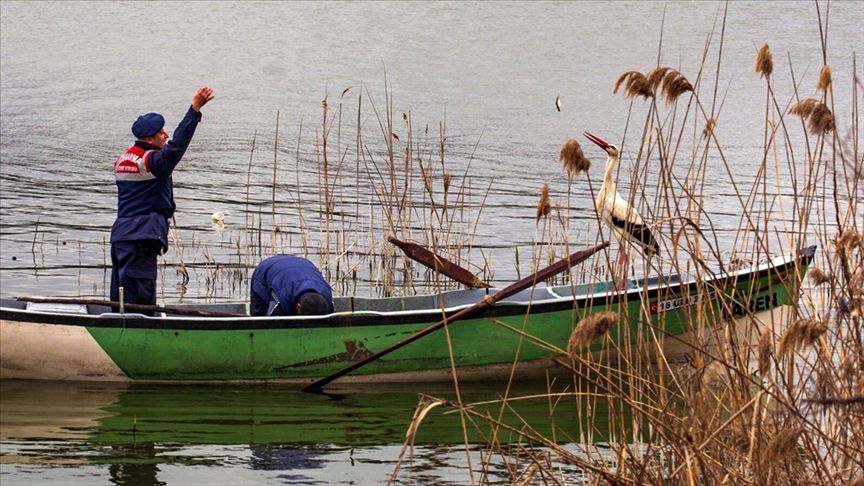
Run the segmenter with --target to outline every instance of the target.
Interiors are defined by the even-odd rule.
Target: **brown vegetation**
[[[773,70],[773,58],[769,47],[767,44],[763,44],[758,51],[755,71],[762,77],[767,79],[771,77]]]
[[[536,216],[536,221],[539,222],[539,220],[548,216],[551,212],[551,204],[549,198],[549,188],[548,184],[544,184],[541,190],[541,195],[538,204]]]
[[[563,163],[565,170],[571,177],[575,177],[581,172],[587,172],[591,166],[590,161],[585,155],[579,143],[573,139],[567,139],[562,145],[559,152],[559,158]]]
[[[646,98],[654,98],[654,93],[651,83],[645,75],[637,71],[628,71],[619,76],[614,85],[613,93],[617,93],[623,83],[625,97],[632,98],[639,96]]]
[[[834,130],[835,126],[834,118],[830,109],[823,103],[811,98],[805,98],[794,105],[790,108],[789,113],[800,117],[807,122],[810,133],[814,135],[819,135],[827,133]]]
[[[576,360],[582,348],[588,345],[597,339],[607,334],[612,328],[618,324],[619,316],[617,312],[601,312],[603,313],[592,314],[581,321],[579,323],[572,332],[567,345],[568,354]]]
[[[852,133],[845,140],[837,139],[838,123],[829,107],[835,104],[830,68],[824,65],[817,84],[824,100],[801,99],[785,113],[776,93],[772,56],[766,43],[757,53],[756,74],[767,81],[765,119],[752,121],[766,132],[763,165],[754,180],[741,181],[733,163],[727,160],[715,131],[720,113],[678,71],[664,66],[645,74],[627,70],[614,82],[613,93],[623,88],[626,97],[654,98],[663,90],[669,113],[653,102],[630,110],[645,110],[644,125],[630,132],[642,133],[641,144],[629,150],[633,157],[629,200],[639,204],[659,222],[657,235],[674,235],[674,253],[666,262],[643,262],[642,271],[663,276],[723,261],[726,269],[746,266],[818,242],[819,250],[808,277],[794,283],[792,308],[782,315],[759,317],[745,310],[743,334],[722,321],[721,316],[748,306],[737,290],[697,287],[689,325],[695,336],[686,367],[667,362],[657,343],[676,340],[666,334],[662,317],[610,303],[606,312],[586,316],[575,328],[565,348],[570,360],[556,360],[573,379],[548,382],[549,393],[536,396],[511,396],[509,385],[501,399],[499,415],[480,413],[469,404],[449,403],[490,440],[483,447],[482,484],[495,457],[502,456],[514,484],[537,483],[538,477],[548,484],[851,484],[862,482],[864,421],[864,253],[864,233],[861,226],[859,174],[864,173],[864,159],[858,149],[858,104],[851,104],[852,117],[842,127]],[[723,178],[733,187],[741,218],[732,255],[720,254],[702,190],[707,179]],[[506,426],[501,419],[521,399],[548,400],[552,436],[541,435],[527,421],[520,427]],[[786,129],[785,114],[799,116],[818,143],[802,146]],[[783,179],[794,194],[792,207],[776,209],[776,179]],[[566,435],[553,425],[575,413],[579,417],[579,436]],[[660,170],[660,187],[653,198],[641,196],[650,189],[640,174]],[[632,346],[625,336],[636,329],[649,338],[646,347]],[[610,434],[603,449],[592,444],[601,422]],[[690,91],[694,101],[684,113],[673,101]],[[498,439],[503,432],[519,435],[519,446],[508,446]],[[664,168],[686,166],[686,176],[665,177]],[[691,132],[692,140],[678,123],[705,127]],[[717,307],[700,304],[717,295]],[[565,465],[574,465],[580,473],[567,474]],[[547,343],[551,350],[564,343]],[[683,147],[677,154],[667,147]],[[719,159],[719,168],[707,162]],[[714,325],[719,334],[707,332]]]

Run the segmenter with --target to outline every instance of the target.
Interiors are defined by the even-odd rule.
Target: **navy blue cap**
[[[138,117],[131,127],[131,131],[136,138],[142,138],[151,136],[157,133],[164,127],[165,121],[164,117],[160,114],[151,112]]]

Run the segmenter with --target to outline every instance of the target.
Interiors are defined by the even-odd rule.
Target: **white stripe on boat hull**
[[[79,380],[84,381],[128,381],[128,378],[92,337],[85,327],[16,322],[3,320],[0,324],[0,354],[3,358],[0,362],[0,379]]]

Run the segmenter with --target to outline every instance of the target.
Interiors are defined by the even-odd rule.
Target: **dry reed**
[[[717,123],[716,118],[710,117],[707,121],[703,129],[702,134],[702,138],[709,139],[713,134]]]
[[[799,319],[786,330],[781,338],[777,349],[782,356],[793,351],[813,344],[827,331],[827,327],[824,322],[812,319]]]
[[[821,69],[819,78],[817,86],[817,90],[821,91],[824,93],[830,89],[832,84],[832,80],[830,67],[826,64]]]
[[[771,369],[771,362],[773,355],[773,336],[770,331],[766,330],[760,338],[757,349],[758,365],[759,373],[763,378],[767,376]]]
[[[864,235],[858,233],[854,230],[850,228],[842,231],[836,238],[836,246],[837,250],[842,252],[847,255],[852,253],[856,248],[860,249],[864,249]]]
[[[693,87],[689,82],[684,75],[677,71],[672,70],[666,74],[666,75],[663,79],[662,87],[666,104],[673,104],[682,94],[693,91]]]
[[[568,354],[575,359],[579,356],[580,350],[597,339],[607,334],[619,322],[619,314],[615,312],[602,312],[600,313],[592,314],[579,322],[573,331],[568,341],[567,348]]]
[[[809,272],[809,278],[812,284],[817,287],[831,281],[832,277],[824,272],[818,268],[812,268]]]
[[[591,166],[590,161],[585,155],[579,143],[573,139],[568,139],[561,146],[559,154],[559,160],[563,162],[564,167],[569,176],[573,177],[577,176],[580,172],[587,172]]]
[[[768,79],[771,77],[773,70],[773,58],[769,47],[767,44],[763,44],[758,51],[755,70],[762,78]]]
[[[792,427],[783,429],[773,437],[768,446],[761,454],[761,463],[762,467],[767,467],[786,460],[793,456],[797,448],[798,438],[805,430],[800,427]]]
[[[835,126],[834,118],[832,112],[824,103],[812,98],[805,98],[794,105],[790,108],[789,113],[800,117],[807,122],[810,133],[814,135],[819,135],[827,133],[834,130]]]
[[[661,85],[669,72],[678,72],[672,68],[668,67],[658,67],[653,70],[648,74],[647,79],[648,84],[651,86],[653,92],[656,93],[659,89]]]
[[[622,84],[624,84],[624,89],[625,97],[632,98],[639,96],[646,98],[654,97],[654,92],[651,84],[645,75],[637,71],[628,71],[620,75],[616,81],[613,89],[613,93],[617,93]]]
[[[863,451],[857,438],[864,434],[860,405],[864,399],[864,322],[864,288],[864,249],[858,208],[861,186],[855,179],[863,170],[858,144],[857,105],[852,104],[849,141],[800,145],[783,122],[784,109],[776,97],[771,50],[764,44],[757,55],[756,73],[767,81],[764,132],[761,166],[751,185],[741,187],[740,170],[727,160],[715,128],[720,117],[715,85],[710,106],[679,71],[664,66],[645,74],[627,70],[615,81],[613,93],[622,88],[627,98],[665,96],[668,105],[689,91],[695,103],[667,108],[647,103],[644,126],[635,127],[642,144],[634,152],[630,199],[662,223],[656,234],[676,234],[671,261],[647,262],[641,271],[662,277],[714,271],[713,262],[727,271],[763,262],[771,255],[792,253],[816,242],[821,248],[811,265],[810,288],[795,277],[782,283],[772,278],[769,294],[756,295],[740,281],[733,289],[713,287],[698,276],[681,324],[691,333],[688,352],[691,373],[681,373],[664,352],[666,344],[682,345],[677,336],[664,335],[670,323],[662,314],[611,299],[598,307],[616,317],[601,322],[600,313],[590,313],[573,330],[565,348],[571,359],[555,361],[574,375],[565,385],[583,392],[587,385],[602,390],[609,402],[583,397],[572,402],[579,418],[579,435],[566,437],[591,465],[580,465],[579,482],[635,484],[842,484],[858,479]],[[732,189],[729,201],[742,217],[731,255],[720,253],[704,187],[722,182]],[[506,456],[514,484],[545,472],[548,483],[569,484],[574,479],[543,466],[544,461],[503,445],[493,433],[485,457]],[[831,101],[801,100],[787,112],[801,117],[810,134],[821,135],[834,131],[837,123],[828,107],[837,102],[833,91]],[[757,316],[752,308],[785,294],[784,312]],[[602,453],[593,444],[598,421],[608,422],[609,437]],[[826,94],[833,89],[827,65],[820,76],[819,90]],[[791,208],[777,203],[780,192],[792,192]],[[563,461],[571,456],[554,448],[555,440],[545,446]],[[603,353],[584,353],[585,346],[601,344]],[[701,231],[688,232],[682,221],[689,221]],[[724,317],[745,313],[734,325]],[[620,316],[622,324],[615,333],[608,333]],[[562,418],[550,407],[550,422]],[[631,104],[626,133],[632,113],[643,108]],[[700,67],[697,86],[707,79]],[[701,133],[693,119],[706,121]],[[634,342],[643,337],[648,341],[644,348]],[[564,344],[551,342],[549,350]],[[496,429],[498,422],[483,421]],[[608,410],[596,412],[602,403]]]
[[[549,197],[549,186],[545,182],[543,186],[542,186],[540,198],[538,204],[536,215],[536,222],[539,222],[543,218],[547,217],[551,212],[552,209]]]

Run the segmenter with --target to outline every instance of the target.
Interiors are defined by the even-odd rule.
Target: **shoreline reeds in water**
[[[631,114],[647,111],[630,173],[630,192],[625,197],[657,227],[668,256],[655,263],[637,259],[634,266],[662,277],[685,271],[708,276],[710,262],[725,262],[726,268],[757,261],[816,242],[820,248],[808,279],[800,280],[791,312],[780,320],[761,322],[749,311],[750,327],[740,336],[729,327],[710,334],[705,327],[718,321],[708,305],[695,305],[690,320],[697,337],[689,364],[666,363],[664,356],[625,344],[615,351],[624,358],[615,363],[580,351],[585,343],[600,338],[607,349],[620,346],[602,336],[619,318],[603,324],[583,322],[576,326],[566,356],[556,360],[573,375],[573,380],[549,380],[547,393],[521,397],[510,395],[510,382],[504,387],[498,414],[478,414],[470,404],[423,396],[417,410],[453,410],[470,417],[469,426],[488,437],[477,470],[482,476],[467,475],[472,482],[486,483],[490,463],[506,462],[513,484],[816,484],[864,484],[864,324],[864,232],[860,194],[864,161],[858,149],[858,105],[853,98],[850,120],[835,120],[833,82],[826,62],[815,85],[822,99],[804,98],[785,109],[771,83],[777,75],[767,44],[757,52],[756,74],[766,80],[763,160],[753,181],[738,181],[715,128],[722,123],[715,95],[708,106],[700,93],[717,89],[704,85],[701,69],[692,85],[682,73],[662,67],[646,76],[634,70],[622,74],[611,88],[632,99]],[[703,198],[710,154],[719,158],[721,167],[712,174],[727,176],[742,215],[732,254],[723,254]],[[551,430],[557,415],[577,413],[582,427],[577,437],[540,436],[526,422],[522,428],[505,425],[501,417],[515,413],[508,403],[520,399],[548,400]],[[777,205],[772,192],[786,170],[794,191],[793,207]],[[655,328],[644,310],[638,315],[622,315],[662,342],[662,322]],[[609,439],[602,447],[594,444],[595,420],[609,424]],[[536,222],[549,219],[548,190],[545,186],[536,213]],[[497,441],[498,433],[518,434],[524,440],[516,445]],[[405,474],[407,455],[397,465],[390,482]],[[647,172],[660,173],[658,188],[649,190]],[[596,416],[598,395],[608,401],[604,416]],[[581,474],[565,473],[557,463],[576,465]],[[665,108],[656,103],[657,88],[665,90]],[[423,419],[415,417],[408,430],[415,434]],[[721,308],[735,306],[734,297],[720,301]],[[696,295],[707,295],[714,290],[701,285]],[[853,78],[852,97],[858,97],[858,78]],[[550,232],[538,230],[537,239],[549,239]],[[702,67],[707,68],[707,44]],[[785,147],[785,157],[773,147]],[[527,339],[524,330],[511,329]]]

